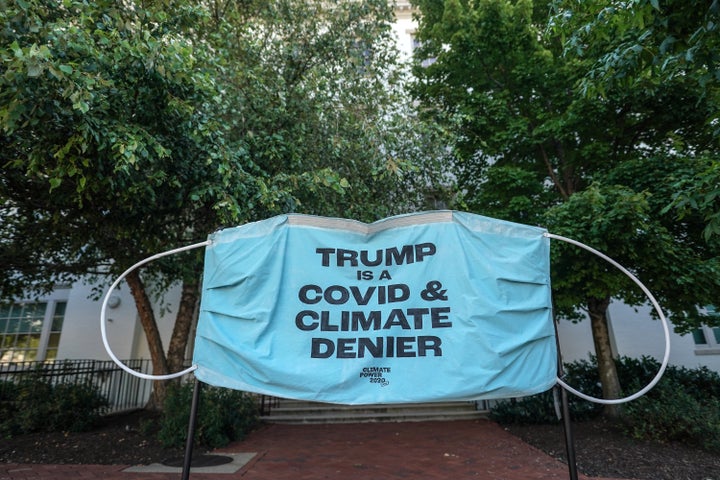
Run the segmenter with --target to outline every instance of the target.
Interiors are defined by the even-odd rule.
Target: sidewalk
[[[500,480],[545,480],[570,478],[567,466],[507,433],[495,423],[485,420],[464,421],[301,425],[265,425],[243,441],[234,443],[214,453],[245,453],[244,465],[235,467],[233,473],[202,473],[192,470],[191,480],[313,480],[323,479],[354,480],[456,480],[477,479]],[[125,480],[159,480],[180,479],[180,473],[153,473],[153,467],[145,467],[138,472],[127,472],[128,465],[22,465],[0,464],[0,480],[59,480],[82,479]],[[582,480],[590,478],[580,475]]]

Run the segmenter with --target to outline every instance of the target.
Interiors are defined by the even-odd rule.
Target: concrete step
[[[314,402],[307,402],[279,399],[267,415],[261,416],[261,420],[270,423],[296,424],[319,423],[397,422],[412,421],[429,421],[486,418],[488,413],[483,402],[448,402],[405,404],[351,405],[343,405]]]

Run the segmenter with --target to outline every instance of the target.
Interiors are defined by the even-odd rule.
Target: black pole
[[[561,413],[562,417],[565,441],[566,453],[569,471],[570,480],[578,480],[578,474],[574,441],[574,437],[572,429],[569,404],[567,391],[559,385],[556,385],[555,388],[560,390],[561,404]],[[556,336],[557,358],[558,362],[557,366],[558,378],[564,378],[564,371],[560,346],[557,323],[553,317],[553,322]]]
[[[562,416],[564,431],[566,451],[570,478],[572,480],[578,480],[578,475],[574,442],[574,435],[573,435],[567,391],[559,385],[555,387],[560,390],[562,409]]]
[[[196,425],[201,386],[202,384],[196,377],[194,386],[189,419],[188,429],[182,475],[181,480],[188,480],[189,478],[193,452],[193,448]]]

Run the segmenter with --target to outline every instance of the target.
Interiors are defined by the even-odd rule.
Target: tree
[[[412,149],[418,130],[439,134],[420,122],[406,105],[408,101],[402,87],[404,72],[398,62],[396,47],[390,26],[394,19],[392,6],[385,0],[330,3],[316,0],[237,3],[227,0],[209,2],[210,15],[203,24],[204,38],[211,43],[228,101],[220,115],[233,137],[267,176],[261,189],[276,197],[253,215],[255,219],[289,211],[349,217],[368,222],[414,207],[405,182],[415,182],[411,173],[420,163],[443,155],[441,143],[429,145],[422,151]],[[437,167],[426,177],[429,187],[437,183]]]
[[[718,98],[682,76],[651,86],[641,81],[593,95],[581,94],[582,83],[605,45],[595,45],[583,51],[583,56],[565,55],[563,31],[552,29],[549,2],[492,0],[436,2],[417,0],[421,13],[418,37],[421,42],[420,57],[435,59],[429,67],[416,66],[415,94],[432,117],[454,129],[460,140],[458,177],[467,207],[480,213],[525,223],[545,225],[550,231],[587,242],[639,273],[642,279],[650,282],[657,297],[671,310],[676,325],[695,325],[701,318],[696,308],[712,301],[712,292],[720,283],[716,245],[694,249],[702,243],[695,220],[677,224],[673,216],[660,214],[670,202],[673,183],[692,174],[678,167],[679,162],[705,150],[717,151],[715,139],[706,119],[717,110]],[[579,307],[587,311],[592,327],[604,397],[615,398],[621,395],[609,341],[606,311],[612,297],[637,305],[642,299],[611,268],[566,247],[555,245],[552,265],[555,309],[557,316],[576,319]],[[607,415],[619,415],[619,408],[606,407]],[[649,175],[660,183],[641,181]],[[679,275],[683,283],[672,282]],[[579,11],[585,4],[574,4]]]
[[[634,0],[627,2],[608,1],[586,2],[580,9],[575,2],[560,0],[553,3],[554,14],[551,18],[550,27],[558,29],[564,40],[566,53],[580,57],[587,57],[587,52],[600,47],[600,52],[592,56],[590,68],[582,80],[582,91],[603,92],[607,85],[646,82],[658,83],[676,77],[686,77],[704,87],[718,84],[720,80],[720,1],[708,1],[686,2],[679,0]]]
[[[3,267],[2,296],[7,299],[30,289],[49,290],[60,280],[95,275],[102,279],[115,277],[139,260],[169,248],[199,242],[216,228],[290,211],[348,216],[373,220],[411,203],[401,192],[406,159],[403,137],[384,127],[398,120],[385,105],[394,99],[388,4],[380,1],[348,2],[335,6],[319,1],[234,2],[217,0],[200,4],[180,1],[132,3],[104,0],[88,1],[0,1],[0,127],[1,203],[3,210],[0,258]],[[179,370],[184,358],[194,309],[199,297],[201,254],[195,251],[180,258],[156,262],[131,273],[126,279],[138,309],[157,375]],[[159,335],[152,298],[179,281],[182,293],[170,342],[166,351]],[[160,407],[165,384],[156,384],[154,407]]]
[[[198,60],[188,39],[183,38],[162,12],[127,8],[116,2],[15,2],[4,5],[2,45],[3,68],[0,118],[2,125],[3,205],[7,213],[2,228],[12,228],[16,235],[4,238],[3,251],[21,252],[21,257],[6,256],[6,283],[49,289],[60,278],[91,274],[114,275],[164,245],[186,243],[214,227],[224,164],[243,165],[223,144],[208,113],[215,88],[204,70],[194,68]],[[148,291],[139,271],[127,277],[149,345],[155,373],[166,373],[183,361],[192,308],[182,304],[167,356],[161,342]],[[164,265],[154,271],[154,283],[160,288],[172,280],[183,280],[183,297],[197,288],[197,266]],[[179,9],[175,22],[181,23],[194,15],[191,9]],[[156,400],[162,397],[164,385],[157,385]],[[24,264],[23,255],[40,261]]]
[[[581,80],[581,92],[587,95],[603,95],[605,91],[628,87],[653,88],[658,85],[682,79],[695,84],[709,96],[717,96],[720,80],[720,1],[696,2],[644,0],[636,0],[629,2],[599,2],[587,3],[579,10],[574,2],[559,1],[554,3],[555,13],[551,20],[552,26],[566,38],[564,45],[566,55],[590,58],[592,62],[586,75]],[[720,211],[715,200],[720,193],[717,187],[720,168],[715,157],[706,152],[696,152],[708,160],[706,169],[677,185],[673,207],[681,217],[693,210],[702,210],[706,225],[704,232],[706,238],[720,234]],[[716,138],[720,138],[720,118],[717,111],[708,112],[707,124]]]

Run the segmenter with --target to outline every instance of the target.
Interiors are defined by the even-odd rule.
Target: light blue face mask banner
[[[454,211],[435,211],[393,217],[370,224],[348,220],[299,215],[284,215],[212,233],[206,252],[201,306],[194,351],[195,377],[208,384],[286,398],[346,404],[393,403],[502,398],[534,394],[551,388],[556,383],[557,359],[555,332],[552,320],[549,269],[549,240],[542,229]]]

